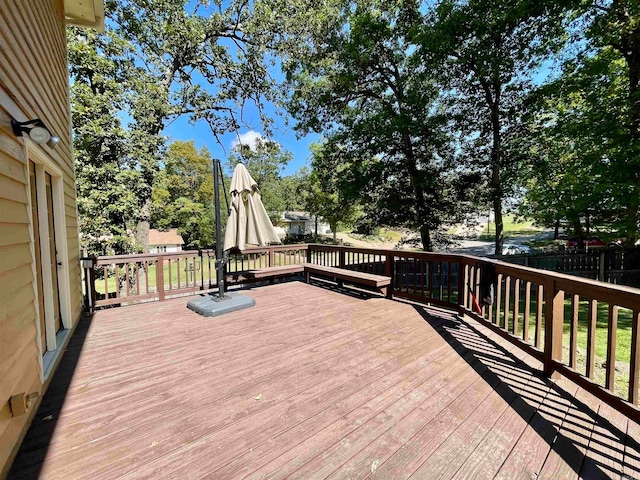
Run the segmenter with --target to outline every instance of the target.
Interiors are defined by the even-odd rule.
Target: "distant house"
[[[315,233],[316,223],[316,217],[308,213],[299,211],[288,211],[283,213],[280,222],[282,225],[287,236],[308,235]],[[326,235],[331,233],[330,226],[320,218],[318,216],[318,235]]]
[[[184,240],[176,228],[165,231],[161,231],[153,229],[149,229],[149,253],[165,253],[182,251],[182,245],[184,245]]]

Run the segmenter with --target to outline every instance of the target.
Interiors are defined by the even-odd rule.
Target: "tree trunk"
[[[140,212],[135,230],[135,239],[137,246],[141,249],[142,253],[148,253],[149,249],[149,239],[150,219],[151,199],[147,199]]]
[[[625,59],[628,66],[629,100],[630,115],[629,132],[632,142],[632,148],[629,153],[631,157],[626,160],[636,167],[631,176],[631,189],[626,218],[626,246],[630,247],[634,246],[639,237],[638,230],[638,223],[640,219],[640,175],[638,161],[638,146],[640,142],[640,28],[636,27],[630,32],[622,35],[620,43],[622,47],[621,52]],[[623,24],[630,24],[632,20],[627,12],[620,11],[619,18]],[[618,8],[622,9],[625,3],[621,3]]]
[[[333,238],[334,242],[337,241],[337,222],[333,222],[329,224],[333,234]]]
[[[495,246],[494,255],[501,255],[504,243],[504,230],[502,206],[502,188],[500,175],[501,171],[501,131],[498,95],[496,94],[494,102],[490,104],[491,112],[492,135],[491,158],[491,190],[494,214],[495,222]]]
[[[423,246],[423,250],[429,252],[433,251],[433,247],[431,239],[430,230],[428,226],[423,225],[420,229],[420,233],[421,239]]]

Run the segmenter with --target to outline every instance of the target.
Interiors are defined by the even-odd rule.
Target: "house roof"
[[[104,4],[103,0],[64,0],[65,21],[68,24],[92,28],[100,32],[104,32]]]
[[[183,238],[179,233],[177,229],[174,228],[167,231],[161,231],[153,229],[149,229],[149,245],[180,245],[184,244]]]
[[[287,211],[289,212],[284,212],[284,220],[302,221],[306,221],[311,220],[311,215],[305,212],[297,211]]]

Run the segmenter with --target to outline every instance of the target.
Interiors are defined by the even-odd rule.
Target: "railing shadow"
[[[7,480],[39,478],[41,470],[57,427],[57,423],[76,369],[93,320],[93,315],[83,315],[80,319],[75,331],[56,370],[34,418],[22,443],[16,457],[8,474]]]
[[[640,444],[626,433],[554,382],[544,377],[541,371],[529,365],[490,338],[469,322],[455,317],[432,316],[426,308],[412,304],[416,310],[465,360],[487,383],[494,385],[494,389],[535,431],[577,475],[581,474],[585,478],[607,478],[614,476],[625,478],[640,478],[640,467],[636,467],[640,461],[639,457],[624,451],[625,443],[634,452],[640,452]],[[623,473],[623,464],[634,469],[633,477]]]

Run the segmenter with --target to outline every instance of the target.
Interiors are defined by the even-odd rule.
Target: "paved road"
[[[491,241],[465,240],[458,240],[455,245],[446,250],[447,251],[453,253],[460,253],[478,256],[486,256],[494,254],[494,243]],[[505,245],[519,245],[534,240],[538,240],[546,238],[552,238],[554,233],[552,229],[533,234],[505,240]]]

